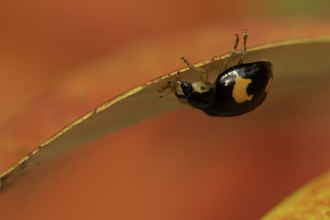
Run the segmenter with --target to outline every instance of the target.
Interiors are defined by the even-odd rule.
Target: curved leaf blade
[[[175,71],[161,77],[134,88],[110,100],[76,120],[45,141],[36,149],[15,164],[0,175],[0,191],[14,183],[17,178],[30,171],[35,167],[52,159],[63,153],[83,144],[114,131],[138,122],[166,112],[177,110],[186,106],[178,102],[174,96],[169,96],[160,100],[157,90],[178,73]],[[249,49],[245,62],[249,62],[261,60],[268,60],[272,62],[274,68],[275,78],[275,82],[273,89],[285,85],[289,86],[292,81],[297,81],[297,75],[303,70],[306,72],[315,72],[328,70],[330,66],[326,55],[330,48],[330,37],[325,38],[307,39],[281,42],[252,48]],[[229,57],[229,53],[222,56],[216,57],[210,60],[203,61],[195,65],[202,67],[208,72],[211,80],[215,80],[218,71],[225,58]],[[199,73],[186,67],[179,70],[184,80],[193,81],[200,77]],[[240,58],[242,51],[238,51],[236,55],[232,58],[231,63],[237,63]]]

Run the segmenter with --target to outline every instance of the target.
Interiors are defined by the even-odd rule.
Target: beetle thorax
[[[193,92],[200,93],[205,93],[213,90],[212,84],[210,82],[201,80],[199,81],[197,81],[192,83],[193,91]]]

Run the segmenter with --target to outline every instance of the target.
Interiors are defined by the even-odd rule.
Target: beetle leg
[[[229,62],[229,61],[233,56],[236,52],[237,47],[239,42],[239,36],[236,34],[235,33],[236,38],[235,45],[234,43],[234,48],[230,55],[225,61],[220,69],[219,74],[217,75],[219,75],[227,69]]]
[[[207,72],[203,69],[199,67],[197,67],[191,64],[186,58],[182,57],[181,60],[182,58],[183,62],[187,64],[190,68],[200,72],[202,72],[201,78],[199,79],[206,81],[208,80],[208,76]]]
[[[181,81],[182,78],[181,75],[179,71],[177,71],[178,78],[177,76],[176,80]]]
[[[244,29],[245,32],[243,36],[243,42],[244,46],[243,53],[242,57],[238,63],[238,64],[242,64],[244,59],[246,55],[247,49],[246,44],[248,36],[247,29]]]

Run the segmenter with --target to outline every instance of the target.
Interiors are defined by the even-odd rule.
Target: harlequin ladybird
[[[264,100],[268,92],[273,79],[272,64],[266,61],[261,61],[250,63],[243,63],[247,50],[246,43],[248,35],[246,29],[243,38],[243,43],[244,45],[243,54],[237,65],[227,68],[230,60],[235,53],[240,39],[236,33],[236,41],[234,45],[234,49],[225,61],[220,70],[217,79],[212,84],[208,80],[208,74],[204,69],[194,66],[186,59],[182,56],[182,60],[191,68],[202,73],[200,80],[195,82],[181,81],[180,73],[178,72],[179,77],[175,80],[170,82],[167,87],[170,87],[179,99],[181,101],[186,102],[193,107],[202,110],[207,114],[213,116],[230,116],[241,115],[249,112],[259,106]]]

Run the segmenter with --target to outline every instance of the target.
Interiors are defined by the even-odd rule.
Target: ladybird
[[[244,45],[243,54],[237,65],[227,68],[230,60],[235,53],[239,42],[239,38],[237,34],[233,50],[220,69],[219,74],[214,83],[210,83],[208,80],[208,74],[204,69],[192,65],[186,58],[182,57],[183,62],[187,64],[190,68],[202,73],[200,80],[195,82],[182,81],[180,73],[178,72],[179,77],[175,80],[169,82],[167,86],[163,88],[171,88],[181,102],[185,102],[195,108],[202,110],[207,114],[211,116],[235,116],[247,113],[259,106],[264,100],[269,90],[273,80],[272,65],[270,62],[265,61],[261,61],[250,63],[243,63],[247,50],[246,43],[248,36],[247,30],[245,30],[243,37],[243,43]]]

